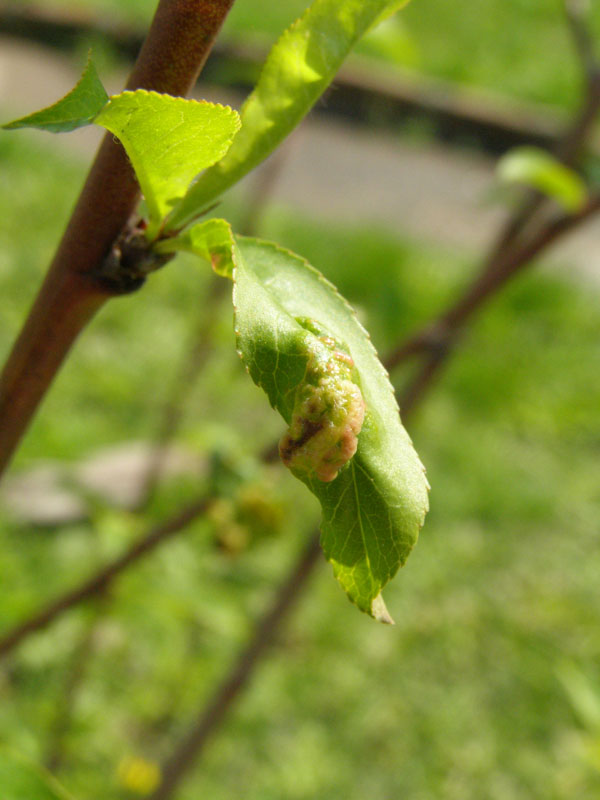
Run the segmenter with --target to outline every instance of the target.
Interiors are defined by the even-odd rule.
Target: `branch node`
[[[139,220],[134,224],[127,225],[121,234],[114,243],[109,253],[100,265],[95,275],[98,281],[113,294],[118,295],[130,294],[138,290],[144,283],[147,275],[161,268],[174,257],[174,254],[157,254],[152,249],[144,234],[145,224],[143,220]]]

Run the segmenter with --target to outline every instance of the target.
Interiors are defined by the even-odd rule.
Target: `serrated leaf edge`
[[[231,106],[222,103],[210,101],[203,99],[188,98],[163,92],[159,92],[155,90],[139,89],[127,90],[108,96],[109,101],[128,95],[149,95],[159,97],[166,97],[181,104],[192,105],[204,105],[213,107],[217,107],[230,112],[238,118],[238,124],[236,132],[241,125],[239,112]]]

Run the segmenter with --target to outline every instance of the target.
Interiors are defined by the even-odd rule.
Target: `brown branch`
[[[139,197],[139,188],[128,160],[120,144],[109,134],[104,139],[45,280],[0,378],[0,474],[7,465],[39,404],[78,335],[107,300],[124,289],[109,285],[99,277],[103,262],[136,207]],[[193,85],[210,51],[214,39],[234,0],[160,0],[152,25],[127,84],[127,89],[146,88],[177,95],[186,94]]]
[[[403,417],[411,413],[429,388],[455,346],[465,326],[476,312],[501,288],[543,251],[560,238],[600,211],[600,194],[589,198],[585,206],[576,214],[560,216],[550,222],[516,251],[508,251],[503,261],[499,261],[496,272],[482,272],[454,306],[441,316],[430,330],[437,331],[438,340],[443,341],[443,345],[428,353],[424,363],[404,391],[399,401]],[[398,364],[397,355],[403,351],[402,347],[395,351],[386,363],[387,369],[392,369]]]
[[[582,65],[585,84],[584,98],[580,108],[555,148],[555,154],[565,165],[572,166],[576,163],[600,110],[600,62],[594,54],[592,38],[584,19],[584,12],[587,7],[586,0],[565,0],[565,8]],[[520,242],[529,235],[534,248],[539,236],[544,237],[546,228],[544,220],[539,221],[539,216],[546,204],[546,198],[538,192],[529,190],[518,208],[502,228],[484,261],[477,284],[484,285],[489,275],[493,284],[495,279],[491,277],[497,272],[503,275],[507,260],[519,261],[525,254]],[[435,363],[442,363],[449,346],[448,338],[452,336],[452,331],[448,329],[448,320],[443,317],[404,341],[390,356],[386,361],[389,370],[410,359],[424,354],[429,356],[427,372],[436,372]],[[405,398],[405,402],[411,404],[412,389]],[[480,291],[474,287],[470,291]],[[541,250],[546,246],[542,242]]]
[[[598,60],[596,56],[594,41],[590,28],[590,13],[591,9],[589,0],[564,0],[564,12],[572,37],[575,49],[582,66],[584,73],[589,81],[598,70]]]
[[[466,291],[450,309],[400,344],[386,359],[385,364],[389,371],[415,357],[428,356],[430,361],[443,360],[458,334],[460,328],[472,313],[500,286],[532,259],[537,256],[558,238],[567,233],[598,211],[598,196],[592,196],[577,214],[563,216],[549,221],[543,220],[525,237],[515,233],[515,240],[507,241],[503,249],[497,251],[498,242],[475,279]],[[530,216],[539,208],[533,209],[533,203],[529,206]],[[525,226],[524,216],[520,225]]]
[[[206,511],[210,502],[210,498],[201,498],[167,521],[151,530],[147,535],[136,542],[122,555],[96,573],[77,587],[65,593],[0,638],[0,658],[7,655],[29,635],[46,627],[59,616],[79,604],[106,592],[109,587],[125,570],[178,533],[184,530],[186,526]]]
[[[586,14],[589,9],[588,0],[564,0],[566,17],[574,40],[576,52],[581,64],[584,87],[582,104],[553,150],[556,157],[568,166],[576,165],[581,150],[587,139],[600,109],[600,63],[594,54],[593,41],[587,23]],[[526,195],[520,207],[506,225],[491,253],[490,261],[504,252],[528,226],[545,201],[545,197],[537,191],[530,191]]]
[[[228,711],[247,684],[259,660],[274,639],[278,629],[297,601],[309,578],[320,561],[321,552],[318,532],[311,535],[305,548],[281,584],[270,606],[256,626],[255,630],[247,646],[240,654],[233,666],[187,733],[163,766],[161,784],[148,800],[169,800],[203,749],[208,739],[224,718]]]
[[[590,27],[590,5],[588,0],[564,0],[565,15],[572,37],[576,53],[581,65],[585,87],[585,101],[570,130],[564,138],[558,150],[558,154],[568,165],[573,163],[591,127],[597,116],[600,104],[600,60],[596,53],[594,40]]]

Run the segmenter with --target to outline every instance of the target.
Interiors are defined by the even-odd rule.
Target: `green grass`
[[[406,8],[369,40],[362,51],[418,72],[526,100],[559,105],[571,108],[578,103],[580,86],[579,68],[564,19],[561,0],[534,2],[530,0],[481,0],[475,5],[467,0],[413,0]],[[271,42],[307,5],[306,0],[288,0],[284,3],[271,3],[264,0],[237,0],[226,23],[224,35],[232,37],[249,36]],[[113,20],[122,19],[146,26],[156,5],[152,0],[45,0],[37,5],[70,9],[95,9]],[[600,37],[600,7],[593,2],[591,14],[593,34]],[[20,5],[24,0],[11,0]]]
[[[479,318],[410,430],[432,482],[432,509],[417,549],[385,595],[398,626],[378,626],[348,604],[324,563],[291,624],[178,799],[244,797],[248,800],[395,798],[461,800],[567,800],[599,796],[598,731],[581,726],[557,674],[564,662],[577,665],[592,685],[600,679],[600,615],[597,598],[600,564],[597,552],[600,372],[596,369],[600,323],[597,293],[532,271],[510,287]],[[201,521],[118,582],[96,627],[94,645],[64,743],[65,761],[60,777],[79,800],[128,798],[116,775],[123,755],[160,760],[184,730],[250,631],[316,517],[315,503],[282,469],[257,467],[250,456],[281,431],[281,422],[245,374],[234,352],[230,309],[224,304],[209,360],[191,395],[181,441],[203,453],[223,451],[237,475],[219,471],[225,509],[235,512],[237,494],[249,484],[284,521],[279,536],[256,542],[240,558],[228,557],[214,547],[214,536],[228,532],[228,513]],[[207,298],[208,278],[201,265],[182,259],[153,277],[140,294],[115,301],[101,313],[79,343],[36,420],[17,461],[22,469],[44,457],[77,459],[105,445],[147,436]],[[310,258],[355,304],[381,352],[444,306],[466,281],[473,267],[466,259],[380,230],[321,226],[274,209],[265,220],[264,233]],[[6,352],[50,255],[84,171],[28,140],[5,136],[0,141],[0,166],[6,185],[20,190],[1,193],[0,356]],[[204,477],[166,488],[148,513],[140,517],[98,506],[92,523],[41,531],[5,521],[0,538],[0,617],[3,629],[87,572],[210,482]],[[0,737],[40,761],[47,754],[68,666],[94,612],[80,610],[28,641],[1,671]]]

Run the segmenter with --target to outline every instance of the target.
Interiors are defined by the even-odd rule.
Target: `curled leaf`
[[[235,322],[238,350],[253,380],[264,390],[289,427],[281,442],[281,454],[296,476],[304,482],[322,506],[321,543],[335,575],[352,601],[362,610],[381,621],[391,622],[380,592],[405,561],[415,543],[428,506],[428,487],[422,466],[400,421],[398,408],[386,373],[367,335],[351,309],[334,287],[300,257],[271,244],[236,236],[234,283]]]

